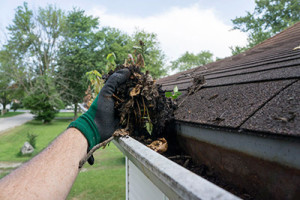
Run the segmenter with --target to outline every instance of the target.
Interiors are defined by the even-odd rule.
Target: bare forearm
[[[87,142],[84,136],[76,129],[70,128],[59,136],[55,141],[42,152],[27,163],[20,167],[4,178],[0,180],[0,199],[65,199],[69,192],[73,183],[74,182],[79,171],[78,168],[79,161],[85,156],[87,149]]]

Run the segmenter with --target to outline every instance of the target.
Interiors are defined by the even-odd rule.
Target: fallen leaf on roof
[[[296,47],[292,50],[295,50],[300,49],[300,45]]]
[[[284,122],[289,122],[294,120],[296,116],[297,115],[293,112],[289,112],[287,117],[275,116],[273,118],[274,120],[278,120]]]
[[[283,122],[288,122],[288,119],[284,117],[278,117],[276,116],[272,118],[275,120],[279,120]]]
[[[218,97],[218,94],[216,94],[212,96],[207,100],[211,100],[214,99]]]

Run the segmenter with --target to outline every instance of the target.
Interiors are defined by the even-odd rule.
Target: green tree
[[[144,58],[145,64],[145,70],[148,70],[154,79],[156,79],[164,75],[166,75],[167,70],[164,67],[164,60],[165,56],[161,49],[160,50],[160,45],[158,41],[157,36],[155,33],[148,33],[142,30],[142,31],[137,30],[133,35],[132,38],[133,42],[133,46],[131,48],[134,46],[140,47],[141,46],[142,50],[142,54]]]
[[[196,54],[191,53],[187,52],[180,57],[176,60],[175,61],[171,61],[171,66],[169,67],[173,70],[176,70],[183,71],[196,67],[208,64],[208,63],[213,62],[213,55],[211,52],[207,51],[201,51],[200,53]]]
[[[34,91],[36,87],[40,87],[37,85],[39,79],[45,79],[44,82],[54,81],[54,72],[57,65],[56,58],[58,49],[61,39],[61,35],[64,25],[65,17],[62,11],[50,5],[45,8],[39,8],[35,15],[28,7],[26,1],[23,5],[18,7],[12,24],[8,26],[9,38],[5,47],[5,48],[9,53],[11,57],[11,64],[15,78],[19,84],[22,84],[28,96],[35,95]],[[60,96],[51,91],[44,91],[48,97],[50,93],[54,97],[48,99],[58,98],[55,100],[60,101]],[[36,110],[36,109],[31,106],[38,104],[34,104],[29,107],[37,114],[39,119],[43,119]],[[54,104],[49,103],[47,98],[40,104],[50,105],[54,106]],[[36,106],[41,109],[42,106]],[[46,118],[43,121],[48,122]],[[51,89],[47,87],[43,89]],[[32,96],[32,100],[36,97]],[[51,109],[55,109],[53,106]]]
[[[108,61],[107,60],[107,55],[113,52],[114,53],[116,57],[115,62],[119,64],[125,63],[124,62],[124,61],[128,56],[129,53],[132,53],[132,40],[130,36],[126,34],[115,28],[105,27],[103,27],[98,33],[99,37],[98,38],[100,42],[99,41],[99,46],[100,50],[98,55],[100,59],[100,63],[98,63],[102,66],[106,66]],[[104,71],[107,72],[107,70],[105,67]]]
[[[10,58],[9,53],[5,50],[1,50],[0,53],[0,102],[3,106],[2,113],[1,112],[2,116],[6,111],[6,105],[10,103],[13,99],[17,99],[19,100],[21,99],[23,95],[23,91],[22,89],[16,82],[13,78],[12,73],[11,74],[12,69],[10,63]]]
[[[7,45],[13,50],[13,54],[21,59],[32,71],[36,75],[42,75],[46,73],[54,72],[56,65],[56,55],[60,41],[61,34],[64,26],[64,14],[62,10],[58,9],[51,5],[49,5],[45,8],[39,8],[37,13],[38,14],[34,15],[32,10],[29,9],[26,1],[23,6],[19,6],[16,10],[15,17],[12,24],[8,26],[8,29],[10,37]]]
[[[6,106],[9,102],[10,104],[11,97],[10,92],[11,94],[10,81],[10,80],[8,76],[5,76],[5,74],[0,67],[0,103],[1,103],[3,107],[1,111],[1,115],[4,115],[6,111]]]
[[[53,77],[51,77],[46,74],[44,75],[38,76],[34,81],[34,87],[31,87],[27,95],[24,99],[23,102],[25,107],[30,109],[33,114],[35,114],[35,119],[40,120],[41,120],[45,123],[49,123],[53,118],[54,120],[55,115],[64,105],[60,98],[55,86],[53,79]]]
[[[105,27],[97,34],[102,35],[98,38],[102,41],[98,44],[100,48],[99,55],[101,58],[100,62],[102,66],[107,65],[107,61],[106,56],[112,52],[116,55],[115,63],[122,64],[128,58],[128,54],[135,54],[135,47],[139,47],[140,51],[143,55],[145,63],[145,70],[148,70],[153,77],[154,78],[158,78],[166,74],[166,69],[162,66],[164,66],[164,58],[165,56],[160,48],[159,43],[157,39],[157,35],[153,33],[148,33],[144,31],[136,30],[134,34],[130,36],[124,33],[117,29],[108,27]],[[142,41],[142,46],[140,45]]]
[[[234,29],[238,29],[244,32],[248,32],[248,45],[245,47],[231,47],[232,53],[235,54],[239,53],[260,43],[266,39],[278,33],[297,22],[300,21],[300,0],[255,0],[256,5],[253,12],[247,12],[247,15],[243,17],[238,17],[232,20],[234,25]]]
[[[85,94],[85,90],[87,89],[87,81],[85,78],[85,74],[89,71],[98,67],[103,69],[104,65],[100,66],[99,46],[99,36],[101,40],[101,35],[97,34],[98,26],[98,18],[94,18],[91,16],[86,16],[83,10],[74,9],[67,15],[65,30],[63,35],[64,37],[59,53],[59,65],[56,76],[57,78],[57,84],[61,92],[63,98],[65,102],[75,104],[74,114],[74,118],[77,118],[77,109],[78,103],[82,101]]]

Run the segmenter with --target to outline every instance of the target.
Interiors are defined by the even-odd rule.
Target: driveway
[[[19,126],[33,119],[33,115],[30,113],[25,113],[16,116],[4,118],[0,118],[0,134],[9,129],[13,128],[17,126]]]

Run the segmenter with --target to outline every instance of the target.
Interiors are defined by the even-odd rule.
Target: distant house
[[[300,199],[300,40],[300,22],[284,31],[243,53],[206,65],[175,74],[157,81],[167,91],[172,91],[176,85],[183,94],[179,99],[179,107],[175,114],[177,135],[180,146],[197,162],[204,165],[221,180],[235,187],[257,199]],[[162,159],[160,155],[148,151],[146,147],[140,147],[131,139],[120,139],[116,144],[126,154],[127,186],[127,199],[138,199],[142,197],[145,200],[147,195],[157,199],[235,199],[237,198],[181,169],[170,162]]]

